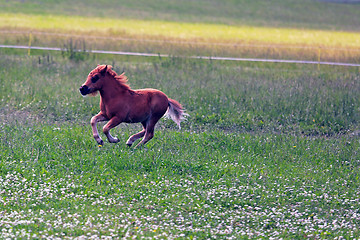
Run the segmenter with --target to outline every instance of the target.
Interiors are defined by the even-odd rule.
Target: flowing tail
[[[185,112],[180,103],[173,99],[168,98],[168,109],[166,113],[165,114],[166,117],[171,118],[178,126],[180,130],[181,128],[180,123],[184,120],[185,120],[188,115],[189,117],[189,114],[185,113]]]

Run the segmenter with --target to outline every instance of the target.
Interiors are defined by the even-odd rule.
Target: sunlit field
[[[90,33],[90,35],[111,36],[115,35],[124,37],[133,36],[138,38],[142,37],[186,40],[197,39],[212,43],[212,41],[238,43],[247,43],[252,42],[257,43],[303,45],[330,47],[355,47],[360,48],[360,34],[355,32],[342,32],[318,30],[311,30],[262,27],[234,26],[216,24],[194,23],[182,23],[163,21],[157,21],[125,19],[95,18],[49,15],[51,16],[37,15],[11,14],[0,14],[0,27],[36,30],[56,30],[61,32],[82,33]]]
[[[110,50],[168,54],[179,56],[194,55],[203,56],[248,57],[325,61],[346,62],[358,63],[360,58],[360,34],[355,32],[326,31],[321,30],[241,26],[201,23],[183,23],[153,20],[118,19],[104,18],[92,18],[75,16],[35,15],[13,14],[0,14],[0,26],[2,38],[1,43],[9,44],[14,42],[21,45],[48,46],[52,47],[57,46],[68,47],[70,39],[76,42],[78,48]]]
[[[0,239],[276,239],[360,239],[360,127],[360,76],[358,67],[325,66],[294,64],[238,62],[187,59],[179,56],[203,54],[212,55],[317,59],[320,47],[321,58],[336,61],[359,62],[354,50],[359,48],[357,21],[352,13],[360,5],[334,5],[312,1],[306,2],[320,13],[322,8],[331,17],[334,9],[347,14],[338,22],[319,22],[310,28],[311,22],[295,13],[292,21],[284,20],[289,9],[280,1],[274,1],[272,9],[283,13],[278,24],[271,13],[257,13],[265,18],[254,20],[242,10],[243,22],[236,22],[235,0],[223,5],[216,1],[210,1],[206,8],[210,13],[202,12],[197,2],[191,2],[193,17],[185,22],[186,8],[171,1],[157,9],[149,1],[128,3],[125,10],[101,0],[91,7],[82,1],[70,10],[65,3],[48,1],[38,5],[25,1],[0,1],[1,43],[17,45],[28,44],[31,30],[31,45],[63,47],[63,51],[57,52],[0,49],[0,178]],[[125,143],[128,137],[141,129],[141,124],[122,124],[110,132],[121,140],[116,145],[106,141],[101,150],[92,136],[90,118],[99,111],[99,97],[82,97],[78,89],[96,64],[111,64],[117,73],[125,72],[131,88],[157,88],[182,104],[190,115],[180,131],[170,119],[160,119],[155,131],[155,137],[142,148],[129,148]],[[76,52],[75,48],[125,50],[169,53],[172,57],[138,57],[92,54],[84,51]],[[264,48],[231,48],[227,44],[270,44],[285,48],[279,52]],[[115,13],[139,12],[138,3],[148,7],[143,16],[119,18]],[[339,48],[351,49],[347,54],[334,51],[324,54],[324,48]],[[308,46],[308,50],[285,50],[286,46]],[[196,42],[192,45],[176,44],[166,45],[167,41]],[[215,4],[230,15],[217,14]],[[257,6],[252,3],[247,8],[250,12]],[[289,6],[300,6],[294,1],[288,1]],[[268,0],[256,2],[268,7]],[[114,17],[104,16],[107,11],[113,12]],[[57,16],[50,6],[63,13]],[[26,32],[6,35],[6,31]],[[307,8],[299,8],[298,12],[305,13]],[[108,41],[99,37],[116,38]],[[132,38],[127,40],[115,39],[120,37]],[[265,19],[270,21],[266,24],[260,24]],[[170,16],[166,12],[178,12]]]

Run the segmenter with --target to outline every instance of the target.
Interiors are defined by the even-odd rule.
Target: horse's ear
[[[106,75],[104,74],[108,71],[107,70],[108,65],[107,65],[99,72],[103,75]]]

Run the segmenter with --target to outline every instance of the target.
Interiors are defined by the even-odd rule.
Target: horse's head
[[[107,70],[111,68],[111,66],[108,67],[108,65],[99,65],[99,66],[90,72],[85,83],[81,86],[79,90],[82,95],[84,96],[88,94],[95,94],[96,96],[96,92],[101,89],[103,85],[104,77],[106,76]]]

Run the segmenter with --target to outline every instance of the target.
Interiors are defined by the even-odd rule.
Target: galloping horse
[[[96,124],[101,121],[109,121],[103,128],[103,132],[111,143],[115,143],[120,142],[118,138],[112,136],[109,131],[122,122],[129,123],[136,123],[140,122],[143,126],[143,130],[131,136],[126,143],[129,147],[138,139],[144,137],[137,146],[147,143],[154,135],[154,128],[159,119],[165,115],[171,118],[180,128],[180,124],[184,117],[188,115],[184,111],[181,105],[175,100],[169,98],[161,91],[154,89],[148,89],[132,90],[127,84],[127,78],[124,74],[118,75],[112,70],[110,65],[98,65],[95,69],[90,72],[85,82],[80,88],[80,93],[84,96],[89,94],[93,96],[100,92],[100,112],[91,118],[91,124],[94,137],[101,148],[103,141],[99,135]]]

